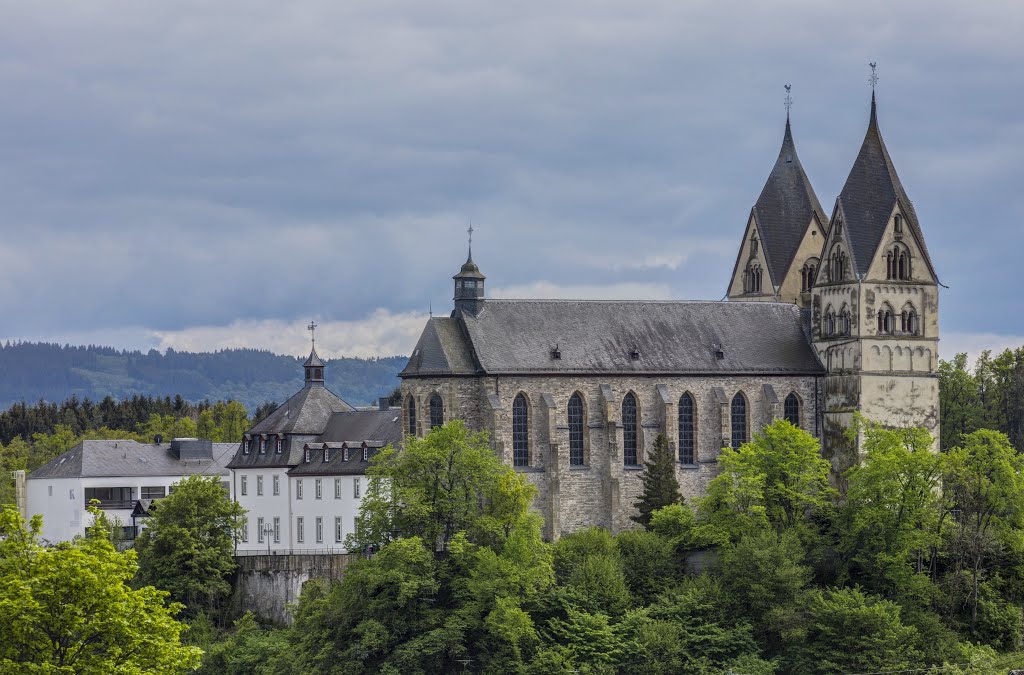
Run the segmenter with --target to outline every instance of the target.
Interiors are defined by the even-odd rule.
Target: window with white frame
[[[323,517],[317,516],[315,520],[316,536],[316,543],[323,543]]]
[[[360,478],[356,477],[353,481],[353,494],[354,498],[358,499],[360,498],[361,490]]]
[[[342,519],[339,515],[339,517],[335,517],[335,543],[342,543]]]
[[[280,478],[278,475],[274,475],[272,479],[273,483],[272,489],[274,497],[280,494]]]
[[[300,477],[300,479],[296,479],[296,500],[303,500],[303,481]]]
[[[275,544],[280,543],[280,518],[276,516],[273,519],[273,536]]]
[[[297,543],[304,543],[304,519],[301,515],[296,518],[296,539]]]
[[[258,543],[264,543],[265,532],[264,531],[264,518],[260,516],[257,520],[257,539]]]
[[[334,478],[334,499],[341,499],[342,486],[342,482],[340,478]]]
[[[362,461],[368,461],[368,457],[369,449],[368,447],[363,447],[362,450]]]
[[[247,495],[247,476],[243,474],[240,478],[240,493],[243,497]]]
[[[257,496],[263,496],[263,476],[258,474],[257,479]]]
[[[322,499],[322,479],[317,478],[315,481],[315,499],[319,500]]]
[[[249,523],[248,518],[243,518],[241,524],[240,539],[242,543],[248,543],[248,535]]]
[[[266,440],[264,437],[260,437],[259,444],[259,454],[265,454],[266,448]]]
[[[276,440],[276,453],[278,453],[279,454],[283,452],[283,438],[279,435]]]
[[[140,499],[158,499],[166,496],[166,486],[142,486],[140,489]]]

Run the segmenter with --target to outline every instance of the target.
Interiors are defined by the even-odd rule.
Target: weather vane
[[[876,85],[878,81],[878,77],[876,71],[877,66],[877,62],[870,62],[869,65],[871,69],[871,74],[869,79],[872,89],[872,93],[874,93]]]
[[[315,329],[319,326],[313,321],[311,321],[307,328],[311,333],[311,340],[313,345],[315,346]]]
[[[784,100],[784,104],[787,112],[787,117],[788,119],[793,102],[791,94],[791,84],[785,84],[784,87],[786,91],[786,95]]]

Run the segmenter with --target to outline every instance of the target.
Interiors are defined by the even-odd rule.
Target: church
[[[402,373],[402,433],[420,438],[449,419],[462,419],[470,429],[488,431],[496,454],[538,487],[536,507],[543,515],[548,539],[591,525],[618,531],[631,527],[645,459],[658,435],[665,434],[677,458],[676,473],[685,498],[701,496],[715,473],[720,448],[740,446],[762,427],[781,417],[817,436],[837,475],[857,461],[860,442],[845,433],[857,411],[881,425],[924,426],[938,439],[938,281],[914,207],[900,181],[881,134],[873,92],[867,132],[829,218],[825,213],[798,158],[788,115],[779,156],[747,219],[725,301],[602,301],[487,299],[484,275],[470,253],[454,279],[454,309],[449,317],[430,317]]]

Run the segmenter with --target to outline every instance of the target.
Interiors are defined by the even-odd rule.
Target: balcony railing
[[[116,509],[129,510],[133,509],[137,500],[131,499],[126,500],[116,499],[96,499],[94,498],[90,500],[90,504],[97,506],[101,509]]]

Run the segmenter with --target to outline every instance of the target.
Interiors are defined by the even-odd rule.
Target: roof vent
[[[639,350],[635,345],[630,352],[630,356],[632,360],[639,360],[640,358],[640,352]]]
[[[786,155],[786,163],[792,163],[793,159],[793,157],[791,153],[790,153]]]
[[[553,360],[561,360],[561,352],[559,347],[556,343],[556,346],[550,350],[550,355]]]
[[[725,356],[724,348],[719,343],[714,346],[714,353],[716,360],[724,360]]]
[[[162,443],[163,438],[161,434],[156,434],[154,437],[154,444],[158,445]]]

